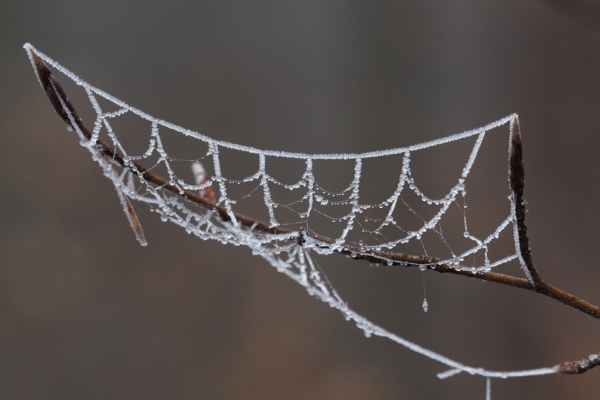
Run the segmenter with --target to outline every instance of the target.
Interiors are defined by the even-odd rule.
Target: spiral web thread
[[[373,335],[384,337],[451,368],[437,375],[442,380],[463,371],[490,378],[503,378],[549,374],[556,372],[551,368],[517,371],[493,371],[467,366],[424,348],[382,328],[352,310],[342,299],[321,271],[311,254],[327,255],[343,250],[351,233],[360,233],[364,238],[351,243],[361,249],[356,255],[374,250],[396,251],[397,247],[415,240],[422,243],[422,236],[432,232],[444,240],[440,222],[451,206],[465,200],[466,192],[465,183],[487,131],[508,124],[516,118],[514,114],[477,129],[408,147],[358,154],[309,154],[263,150],[216,140],[151,116],[94,87],[26,43],[29,56],[33,50],[48,64],[65,75],[84,89],[96,114],[91,141],[76,127],[82,146],[88,149],[107,177],[113,182],[128,216],[129,199],[145,203],[165,221],[173,222],[201,239],[251,248],[253,254],[263,258],[279,271],[303,286],[308,292],[341,312],[347,320],[351,320],[369,337]],[[427,197],[417,186],[411,170],[411,156],[421,150],[474,136],[475,141],[461,174],[445,196],[435,199]],[[465,206],[462,211],[464,216],[464,237],[472,242],[472,246],[457,254],[450,250],[450,257],[437,262],[476,272],[486,271],[516,259],[522,262],[517,241],[514,206],[511,202],[509,214],[487,237],[479,238],[468,233]],[[194,183],[191,173],[184,177],[176,174],[171,164],[180,160],[169,156],[163,144],[162,133],[167,131],[192,138],[203,143],[207,150],[201,160],[211,162],[215,175],[200,184]],[[360,201],[361,175],[365,159],[401,155],[403,159],[396,186],[390,189],[390,195],[383,202],[374,205],[364,204]],[[183,190],[200,191],[212,186],[217,193],[217,203],[226,209],[230,221],[225,221],[218,213],[200,207],[140,178],[132,161],[153,160],[154,168],[160,166],[167,171],[170,184]],[[262,231],[240,224],[234,212],[235,200],[227,196],[232,186],[251,183],[257,187],[247,195],[261,195],[270,226],[296,226],[290,233],[281,234]],[[123,115],[134,115],[148,123],[150,127],[146,152],[142,154],[130,154],[119,139],[112,123]],[[321,187],[313,172],[314,161],[351,161],[354,165],[352,182],[341,192],[330,192]],[[398,207],[409,207],[401,196],[409,191],[436,210],[431,218],[423,218],[419,229],[405,230],[393,214]],[[231,179],[223,174],[221,153],[225,148],[258,158],[258,169],[242,179]],[[290,184],[280,182],[266,171],[273,158],[302,160],[305,170],[297,182]],[[326,246],[306,233],[312,233],[308,220],[317,213],[343,226],[341,233]],[[515,239],[515,253],[496,260],[488,258],[488,245],[504,231]],[[102,154],[95,144],[101,133],[108,136],[114,147],[124,155],[125,164],[129,166],[119,172],[112,161]],[[277,190],[299,193],[298,199],[292,203],[279,204],[272,194]],[[351,211],[337,218],[328,216],[327,208],[344,205]],[[466,268],[461,266],[465,258],[479,253],[481,264]],[[385,210],[385,217],[373,220],[365,215],[367,211],[376,208]],[[129,218],[141,244],[146,244],[134,213],[134,219]],[[297,216],[295,221],[281,221],[278,213],[283,209]],[[104,111],[100,104],[99,97],[113,104],[117,111]],[[368,229],[364,226],[370,221],[375,227]],[[388,239],[391,231],[396,237]]]

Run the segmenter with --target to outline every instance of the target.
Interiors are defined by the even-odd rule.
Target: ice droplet
[[[425,298],[422,304],[422,305],[424,312],[427,312],[428,310],[428,303],[426,299]]]

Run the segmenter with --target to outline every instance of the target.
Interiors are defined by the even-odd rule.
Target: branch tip
[[[521,135],[519,122],[517,116],[510,122],[510,134],[509,157],[509,177],[511,189],[518,197],[522,197],[524,192],[524,173],[523,156]]]
[[[68,126],[74,129],[73,122],[77,125],[81,125],[81,121],[76,111],[70,102],[61,86],[55,78],[49,68],[41,57],[37,53],[35,49],[28,42],[23,46],[27,52],[39,82],[45,92],[55,111]],[[69,113],[74,121],[69,117]]]
[[[514,215],[516,226],[516,232],[518,239],[519,252],[522,266],[535,291],[543,282],[533,263],[525,221],[526,209],[526,203],[523,197],[524,193],[524,185],[525,177],[522,144],[520,126],[516,115],[510,122],[509,164],[509,178],[510,188],[512,192],[512,200],[514,203]]]
[[[586,359],[575,361],[569,361],[561,363],[552,368],[558,373],[567,374],[581,374],[596,367],[596,366],[600,365],[600,354],[592,354]]]

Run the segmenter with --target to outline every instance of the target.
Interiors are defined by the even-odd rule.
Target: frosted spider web
[[[305,288],[307,292],[340,311],[347,320],[351,320],[369,337],[373,335],[386,338],[451,368],[437,375],[442,380],[463,371],[488,378],[487,390],[489,395],[489,378],[506,378],[550,374],[556,372],[552,367],[518,371],[494,371],[468,366],[422,347],[377,325],[350,308],[333,287],[315,261],[314,256],[343,253],[355,258],[366,256],[374,258],[383,251],[397,251],[402,245],[422,241],[422,236],[433,233],[447,244],[440,222],[454,204],[462,209],[464,220],[463,236],[472,244],[460,252],[449,251],[450,256],[431,263],[416,262],[422,269],[445,264],[477,274],[517,259],[531,282],[519,249],[514,202],[512,198],[506,218],[485,236],[479,238],[468,232],[464,200],[466,196],[466,182],[487,132],[507,124],[510,130],[518,116],[514,114],[480,128],[408,147],[357,154],[311,154],[264,150],[217,140],[152,116],[91,85],[26,43],[25,48],[34,64],[32,52],[85,90],[96,116],[90,140],[75,122],[74,117],[61,99],[62,106],[85,147],[113,183],[139,241],[144,246],[146,241],[128,199],[147,204],[164,221],[173,222],[200,239],[247,247],[256,255],[265,259],[275,268]],[[429,198],[417,185],[411,167],[412,156],[420,151],[468,138],[475,139],[461,172],[447,193],[440,198]],[[398,156],[403,158],[393,187],[387,189],[390,194],[379,204],[361,203],[361,195],[363,164],[368,159]],[[182,194],[192,191],[206,195],[208,190],[215,194],[216,205],[223,212],[216,212],[215,208],[203,208],[185,198],[142,179],[143,171],[138,171],[135,162],[152,161],[149,169],[166,171],[168,182]],[[335,192],[324,189],[314,171],[314,164],[320,161],[353,163],[353,179],[345,189]],[[228,195],[235,187],[244,184],[255,185],[245,197],[261,197],[262,211],[268,218],[267,229],[259,229],[261,223],[244,221],[235,210],[237,200]],[[187,174],[177,172],[173,165],[183,160],[168,155],[163,143],[164,136],[175,134],[194,139],[204,152],[198,159],[184,160],[188,165]],[[120,132],[113,128],[114,122],[125,115],[134,116],[148,124],[148,133],[135,139],[147,141],[144,152],[130,152],[120,139]],[[436,210],[413,229],[405,229],[395,215],[397,210],[404,207],[414,212],[403,198],[408,192]],[[279,181],[268,170],[270,163],[281,159],[300,161],[304,168],[298,180],[290,184]],[[255,160],[257,167],[243,166],[249,173],[235,179],[225,174],[222,154],[226,151],[233,151]],[[488,251],[489,245],[502,234],[513,236],[515,252],[498,259],[490,258]],[[95,143],[103,133],[122,157],[126,167],[119,172],[114,161],[106,157]],[[328,237],[312,230],[310,219],[316,215],[341,225],[336,237]],[[213,175],[194,181],[189,165],[202,160],[207,168],[211,164]],[[298,194],[297,200],[286,203],[279,202],[274,194],[277,190]],[[400,262],[395,259],[379,257],[382,264],[411,265],[411,260]],[[478,254],[479,265],[463,266],[464,259]],[[343,215],[331,216],[328,209],[345,206],[347,211]],[[366,216],[373,209],[385,210],[380,219]],[[100,100],[112,105],[111,111],[103,109]],[[287,221],[281,218],[281,209],[287,212]]]

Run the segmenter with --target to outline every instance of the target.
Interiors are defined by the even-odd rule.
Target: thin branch
[[[600,365],[600,354],[592,354],[586,359],[575,361],[569,361],[561,363],[553,367],[556,372],[566,374],[580,374],[592,369]]]
[[[600,320],[600,308],[565,292],[543,281],[532,262],[525,222],[525,203],[523,199],[524,175],[521,139],[518,122],[516,118],[511,125],[511,144],[509,161],[510,183],[514,202],[521,256],[532,279],[530,280],[493,272],[471,271],[462,266],[442,264],[440,259],[432,257],[363,249],[359,247],[346,244],[339,245],[335,241],[310,233],[301,231],[300,235],[304,235],[322,248],[334,248],[336,252],[346,255],[355,260],[366,260],[375,264],[410,267],[419,265],[440,273],[447,273],[464,276],[529,290],[551,298]],[[217,212],[223,221],[229,221],[230,217],[225,207],[216,204],[190,191],[181,189],[159,176],[152,173],[135,161],[125,161],[125,157],[112,146],[99,139],[94,143],[102,154],[124,167],[139,175],[145,180],[189,201]],[[28,48],[33,65],[41,85],[58,115],[72,128],[81,132],[88,140],[92,140],[92,135],[82,122],[73,106],[45,63],[32,49]],[[296,241],[301,245],[305,243],[306,237],[299,238],[298,233],[283,228],[270,226],[266,223],[238,213],[232,213],[241,225],[260,232],[288,235],[290,240]]]
[[[543,282],[533,263],[529,241],[527,234],[527,226],[525,225],[526,203],[523,198],[524,190],[524,180],[525,176],[523,160],[523,156],[521,136],[519,123],[517,116],[510,122],[509,166],[509,176],[510,188],[512,192],[512,204],[517,224],[517,232],[519,247],[520,260],[524,268],[526,275],[533,286],[538,286]]]

